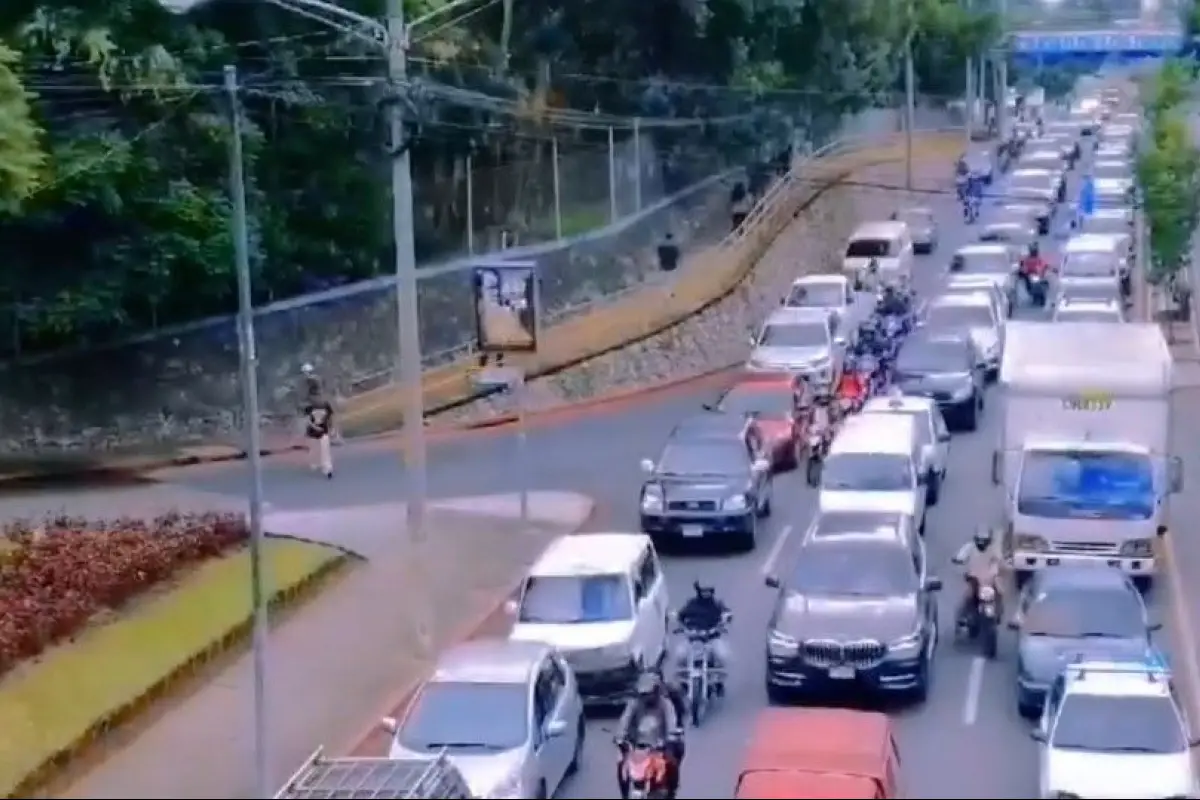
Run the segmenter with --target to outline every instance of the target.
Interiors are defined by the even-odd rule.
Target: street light
[[[225,89],[232,104],[232,142],[230,148],[230,175],[239,295],[240,367],[249,465],[252,473],[250,501],[252,596],[254,608],[253,663],[254,667],[255,764],[257,797],[267,798],[273,795],[269,773],[266,685],[267,608],[262,572],[263,502],[256,359],[250,279],[246,207],[240,131],[242,122],[236,69],[225,68]],[[391,167],[398,331],[398,379],[403,399],[403,443],[409,486],[407,509],[408,532],[415,551],[423,545],[427,485],[421,352],[418,312],[410,155],[406,144],[403,105],[391,104],[391,145],[395,152]],[[260,0],[376,46],[387,58],[389,84],[395,89],[406,81],[406,52],[412,27],[479,0],[456,0],[406,25],[402,0],[388,0],[386,24],[322,0]],[[157,0],[165,10],[181,15],[206,5],[213,0]]]

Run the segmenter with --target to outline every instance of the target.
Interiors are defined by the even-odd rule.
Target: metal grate
[[[276,800],[367,800],[397,798],[469,798],[470,794],[462,776],[443,754],[430,759],[412,758],[323,758],[319,749],[276,795]]]

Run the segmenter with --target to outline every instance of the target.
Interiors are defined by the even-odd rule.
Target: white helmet
[[[301,370],[302,374],[307,375],[311,375],[314,373],[314,369],[311,363],[306,362],[301,366]]]

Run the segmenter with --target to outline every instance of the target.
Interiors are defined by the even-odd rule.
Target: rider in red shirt
[[[836,392],[839,401],[852,401],[855,405],[865,399],[867,388],[865,383],[857,370],[852,364],[848,364],[844,369],[838,384]]]
[[[1038,298],[1044,299],[1045,289],[1044,282],[1050,269],[1049,265],[1040,255],[1037,243],[1031,243],[1027,255],[1020,262],[1018,274],[1028,295],[1040,304]],[[1033,283],[1034,279],[1039,280],[1039,286],[1035,290]]]

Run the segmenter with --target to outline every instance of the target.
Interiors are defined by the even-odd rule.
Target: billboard
[[[480,353],[529,353],[537,350],[540,310],[536,263],[527,261],[497,261],[481,262],[473,268],[473,300],[476,328],[476,347]]]

